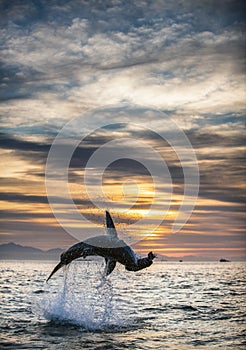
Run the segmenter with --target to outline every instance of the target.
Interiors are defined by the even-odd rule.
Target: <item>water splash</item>
[[[65,268],[63,278],[59,278],[58,284],[56,279],[52,285],[48,285],[47,289],[47,293],[40,298],[38,305],[39,313],[46,319],[50,321],[62,324],[67,323],[80,326],[85,330],[102,330],[111,326],[119,326],[121,323],[119,318],[113,307],[113,299],[114,295],[113,288],[111,281],[100,274],[101,266],[94,264],[89,265],[84,262],[80,264],[76,262]],[[98,285],[98,279],[100,282]]]

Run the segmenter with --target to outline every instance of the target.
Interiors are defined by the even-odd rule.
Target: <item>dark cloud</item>
[[[0,9],[5,15],[2,20],[12,19],[19,23],[23,20],[36,23],[39,20],[45,21],[52,20],[64,21],[68,22],[76,16],[80,16],[84,18],[90,18],[96,22],[99,18],[107,20],[111,24],[104,23],[109,26],[113,23],[116,27],[117,24],[128,23],[137,19],[148,22],[155,21],[165,16],[170,20],[177,17],[180,22],[190,14],[190,20],[197,24],[211,28],[211,22],[219,19],[217,27],[221,26],[221,24],[228,25],[235,23],[235,19],[243,21],[243,9],[245,9],[245,4],[239,0],[224,1],[220,0],[215,3],[213,1],[205,0],[199,1],[199,3],[195,3],[189,0],[178,0],[175,4],[170,0],[165,2],[148,0],[146,1],[132,1],[128,3],[121,1],[107,0],[103,1],[93,0],[89,1],[73,0],[68,1],[62,0],[51,2],[47,0],[40,1],[30,0],[23,1],[19,0],[14,0],[10,2],[7,0],[2,0]],[[204,20],[208,18],[210,19],[209,24]],[[96,28],[101,28],[99,23]],[[199,22],[202,18],[203,22]]]
[[[33,212],[30,214],[29,212],[22,210],[24,211],[8,210],[0,210],[0,218],[2,218],[4,220],[30,220],[31,217],[33,220],[42,218],[43,219],[50,219],[54,218],[54,217],[53,213],[49,212],[43,213],[37,212]]]
[[[0,196],[0,201],[16,202],[25,204],[26,203],[35,204],[33,203],[45,204],[49,204],[47,196],[33,195],[26,195],[15,193],[1,193]],[[59,204],[68,204],[71,202],[67,199],[62,197],[49,197],[52,202],[52,203]],[[82,205],[86,207],[90,206],[94,207],[94,206],[89,200],[85,199],[81,199],[76,198],[74,201],[76,205]]]
[[[1,193],[0,197],[2,201],[16,202],[25,203],[39,203],[46,204],[48,203],[47,196],[33,195],[26,195],[14,193]]]
[[[45,162],[51,146],[50,142],[46,143],[37,141],[30,141],[8,134],[1,133],[0,136],[0,148],[14,151],[23,158],[31,160],[33,159]],[[85,168],[88,161],[95,151],[101,146],[115,138],[107,132],[104,136],[99,134],[98,138],[94,133],[91,137],[87,136],[80,146],[76,148],[70,163],[71,170],[70,173],[70,180],[77,178],[73,171],[79,169],[83,170]],[[145,176],[149,177],[150,175],[148,170],[140,163],[134,160],[125,158],[116,161],[109,165],[105,174],[105,176],[109,176],[112,178],[122,178],[126,176],[130,177]],[[169,166],[169,170],[174,180],[183,179],[183,173],[180,165],[174,165],[175,161],[179,163],[177,159],[172,160],[170,159],[169,161],[164,158],[167,162]],[[174,157],[175,153],[171,151],[167,145],[167,149],[163,149],[164,157],[166,157],[168,151],[172,152]],[[63,155],[63,148],[67,145],[60,145],[60,154]],[[34,173],[40,176],[45,175],[42,173]],[[155,169],[158,169],[158,164],[154,164]],[[137,136],[135,132],[132,136],[133,137]],[[110,153],[110,146],[107,151]],[[147,140],[146,135],[143,139]],[[153,164],[156,162],[153,159]],[[141,134],[139,138],[141,140]],[[112,152],[114,149],[112,146]],[[131,136],[130,132],[129,136]]]
[[[60,96],[66,97],[72,88],[84,85],[83,78],[78,77],[78,72],[82,72],[87,77],[87,83],[99,79],[97,73],[106,70],[122,70],[133,67],[147,65],[157,65],[151,69],[159,72],[158,76],[171,76],[175,79],[181,75],[189,80],[192,74],[194,79],[204,77],[204,74],[197,74],[197,57],[204,61],[214,60],[216,53],[218,61],[233,56],[233,60],[242,58],[243,46],[239,36],[241,32],[243,3],[239,1],[216,2],[216,6],[210,1],[202,1],[196,4],[190,1],[178,1],[179,5],[170,1],[166,2],[142,1],[121,2],[109,1],[102,2],[94,1],[19,1],[15,0],[10,2],[5,0],[0,3],[0,10],[2,14],[2,32],[5,44],[2,49],[3,53],[4,81],[2,88],[2,99],[29,99],[38,93],[44,91],[58,92]],[[215,41],[212,35],[222,35],[225,30],[239,33],[235,36],[228,37],[224,40]],[[167,69],[160,68],[158,63],[171,62]],[[184,56],[189,60],[195,58],[193,63],[185,61]],[[242,65],[238,61],[237,68]]]
[[[168,235],[159,239],[160,240],[156,239],[152,242],[157,245],[165,246],[169,248],[179,247],[195,249],[198,248],[226,248],[229,246],[231,249],[236,248],[243,248],[246,244],[245,240],[245,236],[241,233],[236,233],[232,235],[219,234],[217,233],[213,235],[209,234],[195,234],[180,233],[176,234]],[[149,238],[148,242],[151,243],[151,238]]]
[[[192,145],[195,149],[211,147],[211,146],[214,148],[218,147],[223,148],[229,148],[233,150],[234,147],[241,147],[245,145],[245,137],[239,130],[237,134],[233,133],[228,133],[228,135],[224,135],[219,133],[219,129],[217,132],[204,132],[201,130],[191,130],[193,131],[188,131],[187,134]],[[214,153],[212,153],[211,156],[218,156]],[[210,156],[206,154],[206,158]],[[227,154],[223,154],[224,157]]]
[[[44,143],[36,141],[36,142],[32,141],[28,141],[22,138],[19,138],[10,134],[2,133],[0,133],[0,148],[18,151],[28,151],[42,153],[47,154],[49,150],[51,145],[49,144]]]
[[[200,191],[199,195],[202,197],[219,200],[223,202],[240,203],[245,203],[245,197],[240,188],[235,187],[235,183],[243,183],[245,176],[244,155],[237,152],[237,147],[243,145],[244,139],[242,135],[225,137],[217,134],[208,134],[192,131],[187,134],[195,149],[206,148],[210,145],[217,150],[219,149],[224,150],[227,146],[232,154],[223,152],[218,154],[210,151],[202,154],[197,153],[200,171]],[[70,163],[69,180],[74,183],[83,181],[83,174],[76,175],[76,171],[85,169],[87,162],[96,150],[101,146],[113,139],[112,135],[108,131],[103,135],[99,134],[98,137],[95,133],[87,137],[83,143],[76,149]],[[0,147],[4,149],[10,149],[26,159],[37,161],[39,158],[42,163],[45,163],[51,143],[29,141],[6,134],[0,134]],[[104,175],[105,181],[112,179],[119,182],[128,178],[135,178],[136,180],[140,177],[151,180],[149,171],[140,163],[129,158],[121,159],[109,164]],[[175,188],[174,193],[183,193],[183,172],[176,155],[164,141],[164,147],[162,140],[158,137],[145,133],[143,140],[153,142],[167,164],[174,184],[179,185]],[[45,173],[35,171],[34,175],[42,177]],[[158,170],[158,166],[153,159],[154,168]],[[131,135],[136,138],[136,131]],[[143,135],[140,131],[140,140]],[[61,147],[61,155],[64,154]],[[45,199],[40,198],[41,202]]]
[[[203,211],[205,212],[201,215],[207,215],[206,213],[210,212],[211,211],[216,215],[219,211],[219,213],[223,213],[226,215],[228,215],[228,211],[230,213],[236,212],[237,213],[243,213],[245,212],[245,208],[244,205],[240,205],[240,203],[237,205],[230,205],[226,206],[222,203],[219,205],[215,205],[217,204],[211,205],[205,205],[199,204],[199,207],[197,207],[198,212]],[[244,204],[243,202],[242,204]]]

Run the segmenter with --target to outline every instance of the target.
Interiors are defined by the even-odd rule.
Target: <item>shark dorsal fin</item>
[[[109,212],[107,210],[106,212],[106,222],[107,234],[113,238],[113,237],[117,237],[117,231],[116,231],[114,223],[112,218]]]

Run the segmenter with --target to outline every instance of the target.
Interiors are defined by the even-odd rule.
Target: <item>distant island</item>
[[[218,261],[221,262],[229,262],[231,261],[224,258],[222,258]]]
[[[31,260],[59,260],[60,254],[65,250],[59,249],[61,248],[51,249],[46,251],[36,248],[24,246],[11,242],[11,243],[4,244],[0,245],[0,259],[7,260],[5,259],[12,260],[26,260],[24,259]]]

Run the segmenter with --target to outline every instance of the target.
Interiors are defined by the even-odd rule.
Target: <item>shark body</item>
[[[135,253],[132,248],[123,241],[119,239],[113,220],[109,212],[106,210],[106,220],[107,234],[93,237],[87,239],[72,246],[61,254],[60,261],[55,267],[48,278],[47,281],[62,267],[69,264],[74,260],[80,258],[84,258],[95,255],[100,256],[105,258],[106,265],[104,273],[106,277],[108,275],[114,270],[117,262],[123,264],[128,271],[138,271],[151,265],[155,256],[152,252],[149,252],[147,257],[143,258],[139,258]]]

